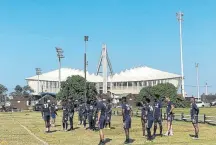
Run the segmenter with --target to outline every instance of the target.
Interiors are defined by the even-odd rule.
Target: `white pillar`
[[[107,52],[106,48],[106,44],[103,44],[103,53],[102,51],[103,59],[102,58],[103,66],[103,93],[106,94],[107,92],[107,53],[105,52]]]

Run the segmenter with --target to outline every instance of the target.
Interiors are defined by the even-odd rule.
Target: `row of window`
[[[59,88],[59,82],[53,81],[40,81],[40,85],[44,88],[48,89],[49,88]]]
[[[141,87],[150,86],[155,86],[153,85],[164,83],[169,82],[169,80],[154,80],[152,81],[142,81],[128,82],[112,82],[112,86],[115,87],[129,87],[136,86],[140,87],[139,86]],[[97,84],[101,87],[103,86],[103,83],[101,83]],[[108,86],[110,86],[110,82],[108,82]]]

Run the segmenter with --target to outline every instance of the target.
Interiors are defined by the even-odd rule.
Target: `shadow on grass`
[[[104,141],[105,144],[110,142],[111,141],[113,140],[109,138],[106,138]]]
[[[57,130],[51,130],[47,133],[53,133],[59,131]]]
[[[135,140],[136,139],[131,139],[130,138],[129,143],[133,143]]]
[[[80,128],[81,127],[74,127],[73,130],[76,130]]]
[[[195,135],[189,134],[190,137],[195,137]]]
[[[55,127],[58,127],[62,125],[60,125],[55,125]]]

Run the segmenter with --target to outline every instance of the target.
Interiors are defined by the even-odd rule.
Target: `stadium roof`
[[[178,78],[182,76],[175,74],[162,71],[148,67],[144,66],[142,67],[137,67],[114,74],[111,80],[113,82],[118,82],[137,81],[154,80],[165,79]],[[62,81],[64,81],[68,78],[67,77],[74,75],[79,75],[83,77],[84,77],[84,71],[76,69],[66,68],[61,68],[61,77]],[[59,70],[55,70],[50,72],[44,73],[41,75],[40,76],[40,80],[54,81],[58,81],[58,78]],[[87,71],[87,80],[90,82],[103,82],[103,80],[102,76],[96,76],[96,74],[89,74]],[[26,80],[37,80],[38,78],[37,76],[33,76],[33,77],[26,78]],[[108,81],[110,81],[110,77],[109,76]]]

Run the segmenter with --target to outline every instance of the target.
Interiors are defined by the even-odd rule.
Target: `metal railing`
[[[198,116],[198,122],[201,123],[213,125],[216,125],[216,116],[208,116],[205,114],[201,114],[199,115]],[[180,114],[174,114],[173,116],[173,120],[180,121],[191,122],[191,115],[186,114],[182,113]],[[132,111],[132,117],[141,117],[141,112],[139,111]],[[121,111],[117,111],[119,110],[115,111],[112,111],[112,115],[117,116],[122,116]],[[165,113],[161,114],[161,116],[162,120],[166,120],[167,119],[166,114],[167,113]]]

